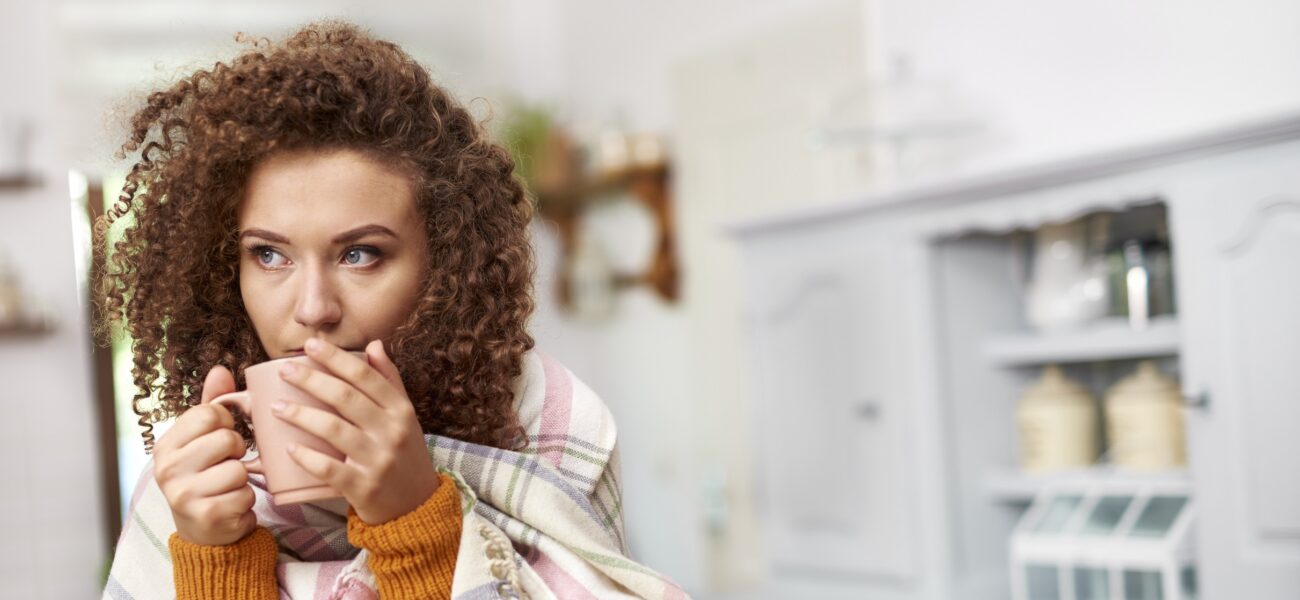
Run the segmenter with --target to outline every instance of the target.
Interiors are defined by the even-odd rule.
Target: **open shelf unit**
[[[1190,476],[1186,470],[1151,472],[1118,470],[1107,461],[1103,408],[1098,405],[1098,440],[1102,453],[1093,467],[1033,474],[1022,471],[1020,437],[1015,415],[1021,396],[1040,378],[1046,365],[1058,365],[1068,378],[1082,384],[1099,404],[1113,385],[1135,371],[1140,360],[1153,359],[1161,372],[1178,379],[1182,333],[1177,315],[1167,314],[1151,318],[1142,329],[1134,329],[1126,316],[1115,312],[1071,328],[1039,330],[1029,324],[1026,295],[1033,229],[1048,223],[1020,224],[1016,229],[963,231],[931,240],[939,326],[937,332],[946,391],[942,396],[950,476],[957,553],[972,572],[1009,573],[1010,541],[1018,523],[1039,493],[1064,486],[1171,485],[1190,490]],[[1146,200],[1128,207],[1106,209],[1114,228],[1130,233],[1135,229],[1164,227],[1165,210],[1158,200]],[[966,589],[977,595],[1001,596],[1004,584],[972,583]]]
[[[1064,486],[1086,488],[1118,485],[1135,487],[1146,483],[1177,484],[1190,487],[1190,476],[1187,470],[1147,471],[1131,471],[1099,466],[1093,468],[1047,473],[1027,473],[1015,468],[991,471],[985,478],[987,496],[995,501],[1027,505],[1046,488]]]
[[[983,354],[991,365],[1005,367],[1031,366],[1058,363],[1079,363],[1174,356],[1178,354],[1181,334],[1177,319],[1171,315],[1153,318],[1146,329],[1136,330],[1124,318],[1108,318],[1081,328],[1065,331],[1044,333],[1021,331],[991,334],[984,341]]]

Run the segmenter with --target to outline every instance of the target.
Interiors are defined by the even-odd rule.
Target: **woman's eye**
[[[369,247],[355,247],[347,250],[343,257],[345,263],[352,266],[367,266],[372,264],[378,260],[380,254],[377,249]],[[371,256],[367,261],[366,255]]]
[[[284,266],[285,257],[277,251],[267,246],[257,246],[250,251],[260,264],[265,267],[274,268]],[[281,261],[276,263],[277,258]]]

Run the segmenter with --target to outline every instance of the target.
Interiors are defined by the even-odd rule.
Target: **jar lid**
[[[1025,398],[1038,400],[1067,399],[1071,400],[1080,398],[1091,399],[1091,395],[1087,389],[1077,382],[1066,377],[1058,365],[1050,364],[1044,368],[1042,377],[1037,380],[1025,393]]]
[[[1179,394],[1178,383],[1172,378],[1161,373],[1157,367],[1155,361],[1147,359],[1140,362],[1135,372],[1123,378],[1112,387],[1109,392],[1110,395],[1122,395],[1133,394],[1144,395],[1154,393],[1166,394],[1170,393]]]

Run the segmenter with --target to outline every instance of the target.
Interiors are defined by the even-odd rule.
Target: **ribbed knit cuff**
[[[229,599],[240,600],[274,600],[279,598],[276,570],[278,548],[273,536],[266,528],[258,526],[248,535],[233,544],[222,546],[208,546],[186,542],[175,532],[169,537],[168,544],[173,563],[173,571],[177,600]]]
[[[462,529],[461,497],[453,479],[439,472],[440,486],[424,503],[411,512],[382,524],[367,526],[350,507],[348,521],[348,539],[353,545],[368,550],[371,554],[368,565],[377,578],[381,598],[448,598]]]

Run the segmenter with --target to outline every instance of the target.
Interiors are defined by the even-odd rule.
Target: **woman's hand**
[[[308,356],[328,369],[330,374],[288,362],[280,372],[284,379],[337,410],[340,416],[310,407],[289,404],[272,410],[281,419],[331,444],[346,457],[342,462],[308,447],[290,446],[289,454],[297,464],[341,493],[365,523],[371,525],[384,523],[414,510],[427,500],[439,486],[439,478],[429,458],[422,430],[397,368],[390,360],[380,341],[371,342],[366,348],[367,362],[321,339],[307,340],[304,349]]]
[[[207,374],[202,393],[202,404],[188,408],[156,445],[154,451],[154,476],[170,507],[178,534],[189,543],[204,545],[227,545],[239,541],[258,525],[253,510],[255,495],[247,480],[248,471],[239,459],[246,453],[244,440],[234,429],[234,418],[225,407],[209,404],[210,400],[222,394],[235,391],[233,376],[225,367],[215,366]]]

